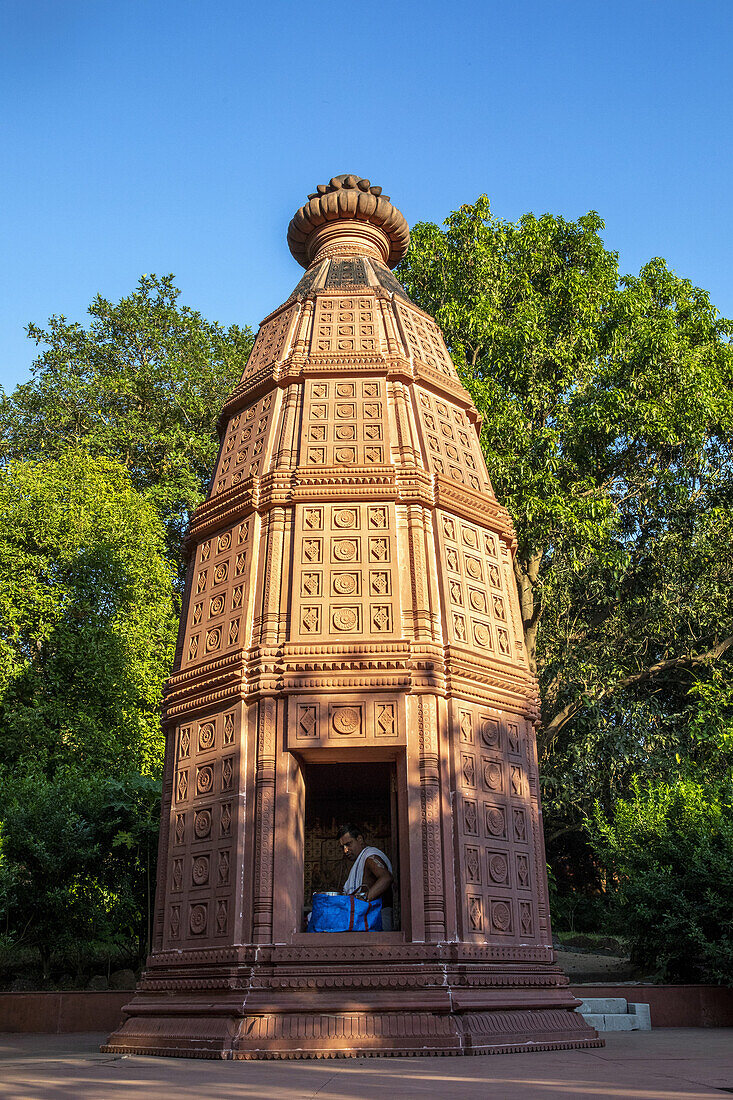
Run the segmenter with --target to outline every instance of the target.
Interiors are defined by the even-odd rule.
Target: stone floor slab
[[[230,1100],[368,1100],[393,1095],[405,1100],[460,1096],[461,1100],[695,1100],[722,1100],[722,1089],[733,1089],[733,1029],[676,1029],[607,1034],[605,1048],[463,1058],[386,1058],[291,1062],[231,1062],[103,1055],[98,1048],[105,1035],[0,1035],[0,1100],[148,1100],[152,1097]]]

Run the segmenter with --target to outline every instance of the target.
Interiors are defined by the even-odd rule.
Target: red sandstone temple
[[[515,539],[510,517],[494,496],[479,445],[480,418],[458,376],[436,323],[411,301],[390,270],[406,252],[410,233],[402,214],[368,180],[347,174],[319,187],[291,221],[287,242],[306,272],[288,300],[264,320],[241,381],[222,410],[220,450],[207,499],[195,512],[188,536],[190,561],[175,664],[165,695],[166,757],[153,951],[123,1023],[104,1050],[226,1058],[317,1057],[377,1054],[470,1054],[602,1045],[583,1019],[552,952],[534,729],[538,717],[536,685],[528,670],[512,564]],[[339,889],[347,872],[336,840],[339,824],[355,819],[394,863],[394,931],[313,935],[304,929],[313,890]]]

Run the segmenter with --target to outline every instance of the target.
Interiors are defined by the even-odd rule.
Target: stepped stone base
[[[649,1003],[630,1003],[624,998],[587,998],[582,1000],[576,1011],[583,1016],[588,1025],[599,1031],[614,1031],[651,1030],[651,1017]]]
[[[604,1042],[576,1009],[577,1001],[556,967],[506,966],[447,957],[449,953],[410,946],[406,952],[393,951],[389,964],[366,957],[361,963],[310,965],[290,949],[280,950],[290,958],[276,962],[277,950],[265,949],[263,966],[225,968],[217,978],[149,968],[133,1001],[124,1008],[127,1018],[102,1049],[106,1052],[231,1059],[329,1058],[333,1057],[467,1055],[602,1046]]]

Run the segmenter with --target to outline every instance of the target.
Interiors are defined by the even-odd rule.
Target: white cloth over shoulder
[[[365,865],[367,860],[371,857],[376,857],[385,863],[391,875],[392,872],[392,866],[389,860],[383,852],[374,846],[366,846],[357,857],[343,888],[343,893],[347,895],[355,893],[362,885]]]

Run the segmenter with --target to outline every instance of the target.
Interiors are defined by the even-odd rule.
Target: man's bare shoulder
[[[371,872],[379,876],[385,873],[390,873],[384,859],[376,855],[370,855],[366,861],[366,865]]]

